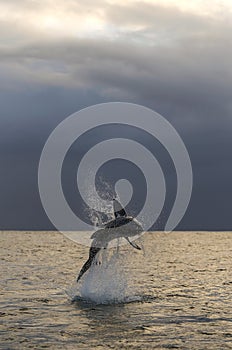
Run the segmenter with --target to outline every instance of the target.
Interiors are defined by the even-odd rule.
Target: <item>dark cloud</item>
[[[143,37],[143,43],[130,42],[127,36],[123,33],[117,40],[100,38],[90,39],[75,39],[37,42],[15,48],[1,49],[1,59],[9,64],[8,69],[12,71],[14,75],[18,74],[21,79],[57,85],[69,85],[80,86],[84,88],[91,88],[97,85],[103,96],[107,94],[113,97],[118,94],[133,98],[142,98],[148,102],[152,100],[167,100],[177,104],[186,104],[188,109],[192,105],[201,105],[210,101],[218,105],[218,101],[228,104],[231,97],[231,75],[227,73],[230,71],[231,45],[229,45],[230,37],[230,26],[225,22],[201,17],[194,15],[202,25],[197,26],[197,20],[189,21],[190,14],[185,14],[176,9],[171,11],[167,9],[173,16],[174,20],[179,16],[182,20],[175,22],[176,29],[171,32],[178,37],[173,39],[171,33],[168,37],[173,40],[168,45],[151,37],[147,42]],[[145,32],[151,34],[157,32],[149,25],[146,30],[130,32],[130,37],[140,37]],[[168,25],[164,20],[163,26]],[[194,21],[195,27],[191,26]],[[125,7],[120,9],[126,11]],[[163,7],[162,12],[166,13]]]
[[[37,170],[40,153],[47,137],[57,124],[70,114],[83,107],[97,103],[113,100],[129,101],[151,107],[166,117],[177,128],[189,151],[193,165],[194,177],[194,187],[192,201],[179,229],[231,229],[230,206],[232,168],[231,164],[232,94],[231,57],[231,12],[214,13],[209,15],[184,11],[176,7],[165,7],[146,3],[112,4],[102,1],[75,2],[67,1],[64,8],[58,1],[56,11],[63,9],[65,14],[73,14],[76,10],[78,15],[82,15],[89,11],[99,16],[106,24],[105,32],[91,36],[75,37],[51,36],[34,28],[30,31],[27,21],[21,26],[20,19],[12,27],[12,20],[5,19],[0,25],[3,40],[0,46],[0,72],[1,76],[0,91],[1,112],[0,117],[1,128],[2,180],[1,228],[51,228],[40,204],[37,186]],[[31,12],[42,11],[40,2],[10,0],[8,5],[20,13],[25,10],[26,18]],[[52,8],[49,1],[46,8]]]

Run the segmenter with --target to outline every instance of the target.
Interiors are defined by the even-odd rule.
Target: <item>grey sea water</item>
[[[102,264],[94,267],[83,279],[79,286],[75,283],[76,276],[88,255],[88,248],[73,243],[59,233],[51,232],[0,232],[1,242],[0,349],[151,349],[232,349],[232,232],[198,232],[146,233],[143,237],[144,253],[125,245],[117,251],[112,249],[106,257],[102,256]]]

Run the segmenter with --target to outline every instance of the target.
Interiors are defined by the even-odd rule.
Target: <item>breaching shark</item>
[[[125,238],[131,246],[136,249],[141,250],[141,248],[135,243],[130,241],[129,237],[135,236],[143,232],[143,229],[141,225],[136,219],[131,216],[128,216],[125,210],[119,202],[119,201],[113,198],[114,219],[110,221],[103,225],[103,227],[92,234],[91,239],[93,239],[89,252],[89,257],[81,269],[79,274],[77,278],[77,283],[83,275],[90,268],[94,261],[94,259],[98,252],[102,249],[106,249],[110,241],[119,238]]]

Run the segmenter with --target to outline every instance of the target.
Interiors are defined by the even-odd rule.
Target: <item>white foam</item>
[[[113,252],[111,257],[108,256],[109,252],[105,251],[102,256],[102,261],[100,265],[93,264],[90,269],[89,273],[83,279],[82,284],[80,287],[80,294],[82,298],[98,303],[102,303],[119,302],[124,300],[127,287],[127,280],[125,271],[122,266],[119,262],[120,260],[118,252]]]
[[[69,295],[75,300],[77,298],[89,302],[100,304],[119,303],[130,302],[138,299],[138,297],[131,294],[131,289],[128,285],[128,274],[124,266],[124,257],[115,249],[108,249],[103,252],[101,259],[101,264],[93,264],[91,267],[76,285],[69,291]]]

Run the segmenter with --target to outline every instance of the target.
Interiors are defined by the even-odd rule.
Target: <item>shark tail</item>
[[[101,248],[95,247],[91,247],[89,253],[89,258],[84,265],[83,265],[77,278],[77,283],[83,275],[90,267],[91,266],[94,259],[94,258]]]

